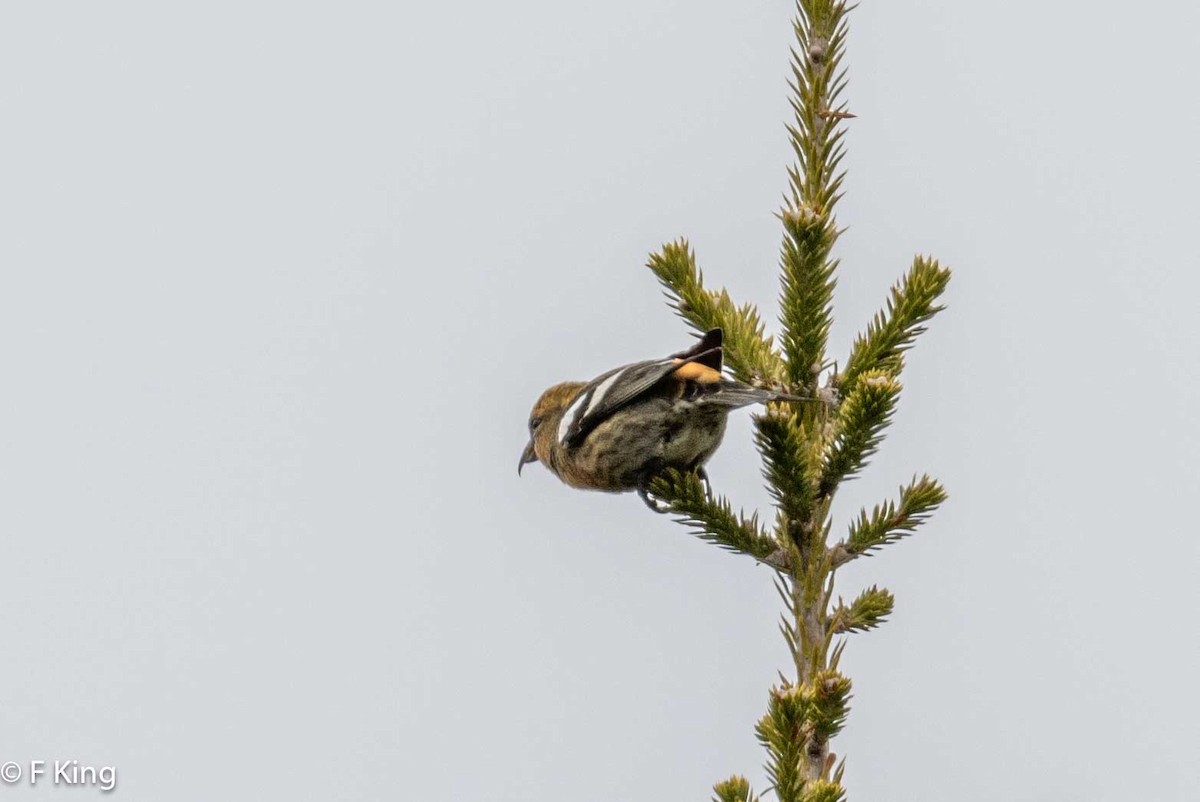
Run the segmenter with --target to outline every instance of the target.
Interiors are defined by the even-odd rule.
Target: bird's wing
[[[719,382],[722,357],[720,328],[709,332],[692,348],[664,359],[643,361],[620,367],[597,377],[582,388],[565,411],[559,425],[557,435],[560,443],[568,447],[578,445],[592,429],[616,411],[649,391],[669,375],[678,373],[680,379],[707,382]]]

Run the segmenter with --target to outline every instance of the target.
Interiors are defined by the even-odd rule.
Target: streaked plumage
[[[779,394],[722,377],[722,331],[714,328],[690,349],[661,359],[638,362],[613,369],[588,382],[566,382],[547,389],[534,406],[529,419],[530,439],[518,466],[538,460],[565,483],[574,487],[615,492],[644,489],[649,478],[667,468],[697,472],[720,445],[728,415],[733,409],[778,398]]]

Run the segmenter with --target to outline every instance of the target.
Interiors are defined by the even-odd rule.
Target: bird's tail
[[[723,356],[723,331],[719,327],[706,332],[695,345],[688,349],[672,355],[672,358],[685,363],[695,362],[711,368],[719,372],[722,370]]]
[[[755,387],[739,382],[723,379],[720,384],[718,391],[710,395],[707,400],[732,408],[736,408],[773,401],[795,401],[808,400],[803,397],[791,395],[768,389]]]

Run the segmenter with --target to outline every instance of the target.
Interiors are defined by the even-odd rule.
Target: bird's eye
[[[530,430],[536,430],[543,420],[539,417],[532,417],[529,421],[529,426]]]

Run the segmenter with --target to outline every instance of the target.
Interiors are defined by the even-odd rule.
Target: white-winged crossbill
[[[549,387],[534,404],[529,420],[530,440],[520,458],[518,473],[526,463],[539,461],[569,486],[613,492],[636,490],[651,508],[658,509],[647,494],[649,479],[669,468],[703,474],[703,465],[720,445],[731,410],[788,396],[732,380],[722,376],[722,329],[707,332],[694,347],[665,358],[638,362],[613,369],[588,382],[566,382]]]

